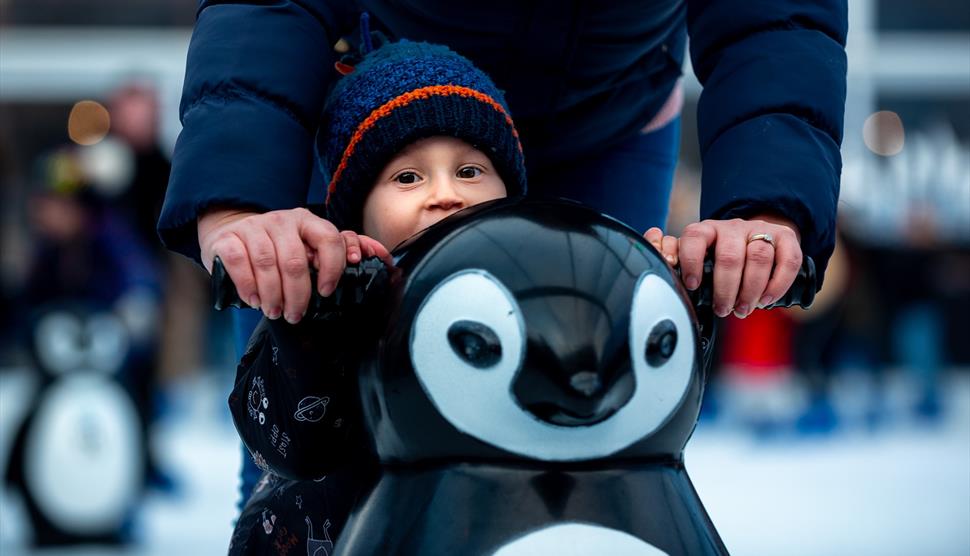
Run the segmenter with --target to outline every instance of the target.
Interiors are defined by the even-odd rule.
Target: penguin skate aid
[[[253,554],[306,545],[313,554],[489,555],[584,554],[721,554],[727,552],[692,486],[683,463],[683,449],[696,423],[714,335],[711,263],[706,264],[702,286],[689,294],[673,268],[635,231],[578,203],[519,199],[498,200],[466,209],[423,231],[395,250],[393,269],[374,259],[349,267],[332,297],[312,299],[307,319],[297,326],[263,319],[240,366],[230,404],[236,426],[256,461],[269,469],[239,521],[230,551]],[[314,499],[314,486],[327,475],[367,460],[379,462],[373,489],[358,499],[334,546],[328,502]],[[815,291],[814,264],[807,258],[791,290],[772,307],[811,304]],[[212,278],[217,308],[243,305],[219,264]],[[310,368],[286,357],[295,343],[314,346],[322,355]]]
[[[31,545],[42,547],[83,544],[120,545],[128,541],[127,524],[141,500],[144,481],[146,439],[139,425],[138,408],[125,379],[138,344],[115,304],[83,297],[60,297],[31,308],[27,318],[32,378],[36,385],[25,401],[26,413],[14,429],[3,479],[23,502]]]

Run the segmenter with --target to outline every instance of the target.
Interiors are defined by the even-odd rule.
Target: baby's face
[[[460,210],[486,201],[506,197],[506,186],[488,157],[483,153],[460,139],[443,136],[435,136],[417,141],[398,153],[384,168],[374,184],[364,205],[363,218],[363,232],[390,249],[416,233]]]

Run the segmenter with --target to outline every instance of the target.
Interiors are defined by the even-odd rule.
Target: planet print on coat
[[[317,422],[321,420],[325,414],[327,405],[329,402],[329,397],[306,396],[298,404],[297,410],[294,414],[294,420],[301,422]]]

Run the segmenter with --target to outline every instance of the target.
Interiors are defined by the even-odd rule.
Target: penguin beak
[[[609,310],[600,300],[574,290],[559,289],[535,291],[535,295],[518,294],[529,333],[526,356],[521,369],[512,382],[512,394],[521,407],[543,421],[560,426],[587,426],[606,420],[630,401],[636,388],[627,333],[629,327],[627,315]]]
[[[632,398],[636,385],[631,366],[627,363],[612,369],[587,370],[591,367],[573,370],[542,365],[537,367],[529,365],[519,374],[513,384],[513,394],[519,405],[543,421],[562,426],[588,426],[605,420],[622,408]]]

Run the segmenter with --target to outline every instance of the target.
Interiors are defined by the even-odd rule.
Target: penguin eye
[[[473,269],[459,272],[444,279],[425,298],[417,312],[411,334],[411,348],[412,362],[418,374],[429,373],[434,369],[444,372],[450,382],[455,379],[455,372],[461,370],[473,371],[506,369],[513,372],[519,368],[525,345],[524,325],[519,307],[512,293],[496,278],[484,270]]]
[[[34,330],[34,338],[37,356],[41,365],[51,372],[62,373],[83,366],[86,353],[86,349],[83,331],[84,327],[79,318],[69,312],[51,312],[41,318]]]
[[[679,337],[682,330],[689,330],[689,320],[680,318],[687,317],[683,302],[675,290],[658,276],[651,274],[643,275],[635,288],[631,316],[631,331],[630,342],[635,366],[645,369],[661,370],[671,362],[683,346],[680,346]]]
[[[639,279],[633,293],[629,333],[630,355],[639,391],[644,389],[656,397],[640,420],[645,430],[656,430],[680,404],[688,389],[696,366],[696,357],[692,323],[685,300],[669,283],[655,273],[646,272]]]
[[[447,334],[450,345],[457,355],[472,366],[481,369],[493,367],[501,358],[502,350],[501,343],[494,330],[482,323],[466,320],[461,320],[452,324],[449,328]]]
[[[678,338],[676,325],[670,319],[666,319],[654,325],[647,339],[645,353],[645,357],[648,364],[652,367],[657,367],[661,366],[667,362],[673,354],[677,345]]]
[[[129,337],[128,332],[120,319],[111,314],[106,313],[96,315],[89,319],[86,328],[86,333],[89,343],[88,363],[93,369],[108,372],[113,372],[120,368],[128,352],[129,346]]]

